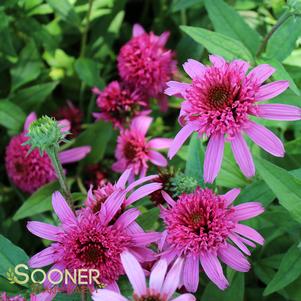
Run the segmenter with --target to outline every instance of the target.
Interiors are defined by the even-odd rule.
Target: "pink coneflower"
[[[47,292],[43,292],[37,295],[31,294],[30,299],[30,301],[51,301],[55,296],[55,294],[51,294]],[[5,292],[1,294],[0,293],[1,301],[26,301],[26,298],[23,297],[19,295],[15,296],[11,296],[9,297]]]
[[[120,177],[118,181],[114,185],[110,183],[105,183],[99,186],[93,190],[91,186],[88,193],[87,199],[85,202],[85,206],[90,208],[94,213],[98,212],[102,207],[105,202],[114,192],[119,191],[124,191],[126,198],[125,196],[124,202],[121,207],[121,211],[125,209],[126,207],[143,198],[155,192],[162,188],[162,183],[150,183],[146,184],[145,183],[154,179],[157,178],[157,175],[147,176],[135,181],[129,185],[127,185],[128,180],[131,174],[131,169],[127,169]],[[135,190],[134,189],[143,184],[144,185]]]
[[[45,184],[50,182],[56,179],[56,175],[50,159],[45,152],[41,158],[38,148],[34,150],[28,155],[30,145],[21,145],[29,139],[26,136],[29,126],[36,118],[36,113],[31,113],[27,118],[24,127],[24,131],[11,139],[6,149],[5,162],[6,170],[9,177],[18,188],[25,192],[32,193]],[[83,159],[90,151],[90,146],[84,146],[82,147],[76,147],[59,153],[59,158],[62,164],[72,163]],[[65,125],[64,130],[68,130],[69,126],[67,121],[63,120],[60,125]]]
[[[167,165],[167,161],[163,155],[155,150],[169,148],[172,140],[167,138],[156,138],[149,140],[146,137],[146,133],[153,119],[151,117],[141,116],[133,119],[129,129],[121,131],[120,136],[118,137],[115,155],[117,162],[113,164],[113,170],[117,172],[122,172],[129,168],[132,168],[131,180],[133,180],[135,175],[145,176],[148,168],[147,162],[149,161],[158,166],[164,167]]]
[[[183,259],[178,259],[167,274],[167,262],[163,260],[158,261],[154,267],[150,275],[149,288],[147,288],[146,283],[145,275],[143,270],[136,258],[130,252],[124,252],[121,256],[122,263],[128,278],[134,290],[133,297],[133,301],[194,301],[196,300],[194,296],[190,294],[185,294],[172,299],[172,297],[180,282],[181,272],[183,263]],[[129,300],[118,293],[106,289],[102,289],[93,293],[92,298],[95,301],[127,301]]]
[[[122,47],[118,56],[118,68],[120,76],[127,84],[143,91],[148,95],[159,99],[162,110],[167,110],[167,100],[163,93],[167,81],[171,80],[176,71],[176,63],[173,52],[164,48],[170,34],[166,32],[157,37],[154,33],[146,33],[140,25],[136,24],[133,28],[133,38]]]
[[[41,238],[53,241],[51,245],[31,258],[29,262],[30,267],[35,268],[53,265],[49,271],[55,269],[72,271],[82,269],[95,269],[99,271],[98,282],[106,285],[112,289],[117,289],[116,280],[124,273],[120,257],[121,254],[126,250],[138,258],[140,262],[153,260],[153,252],[146,247],[151,243],[157,241],[160,237],[159,233],[153,232],[144,233],[135,221],[140,213],[136,208],[132,208],[126,211],[113,221],[113,219],[124,201],[125,193],[121,190],[112,194],[104,203],[99,213],[95,214],[88,208],[81,210],[74,214],[60,193],[56,192],[53,194],[52,203],[54,210],[61,221],[61,225],[57,226],[35,221],[29,222],[27,226],[28,230]],[[65,288],[68,292],[72,292],[76,285],[69,281]],[[47,279],[44,284],[47,287],[51,286]],[[93,290],[93,283],[89,283],[89,287]]]
[[[133,117],[141,115],[147,115],[150,111],[146,109],[148,105],[148,100],[146,94],[136,89],[131,88],[117,81],[112,81],[102,92],[97,88],[92,89],[93,93],[97,95],[97,105],[100,109],[101,113],[93,113],[94,117],[108,121],[112,122],[115,127],[119,128],[123,128],[129,124]]]
[[[221,57],[211,54],[210,59],[212,66],[206,66],[192,59],[188,60],[183,66],[185,71],[193,79],[191,84],[172,81],[168,83],[168,87],[165,93],[169,95],[177,95],[182,97],[186,100],[182,103],[179,121],[183,127],[175,138],[169,152],[169,158],[173,157],[188,137],[195,131],[210,138],[205,155],[204,170],[204,181],[212,183],[218,174],[222,163],[225,141],[230,141],[234,157],[245,176],[252,177],[255,173],[255,168],[250,150],[243,137],[243,132],[247,135],[261,148],[275,156],[284,157],[284,148],[280,139],[272,132],[263,126],[250,120],[250,115],[273,120],[299,120],[301,116],[301,110],[297,107],[291,105],[273,104],[259,104],[258,102],[270,99],[282,93],[289,85],[288,81],[279,81],[263,84],[276,70],[272,67],[266,64],[259,65],[247,74],[250,64],[241,60],[235,60],[231,62],[227,62]]]
[[[224,275],[220,260],[233,269],[242,272],[246,272],[250,269],[250,265],[243,254],[251,255],[246,245],[255,247],[254,242],[262,245],[264,241],[263,237],[256,231],[248,226],[238,223],[251,218],[260,215],[264,210],[260,203],[252,202],[242,204],[232,207],[232,203],[239,193],[239,189],[233,189],[224,195],[215,195],[212,190],[197,188],[192,194],[181,194],[176,203],[166,193],[162,193],[170,206],[166,209],[162,207],[161,215],[166,226],[160,246],[163,251],[161,256],[170,262],[177,258],[181,258],[184,260],[182,282],[187,290],[194,293],[197,289],[199,281],[199,263],[210,280],[214,282],[219,288],[223,290],[228,286],[228,282]]]

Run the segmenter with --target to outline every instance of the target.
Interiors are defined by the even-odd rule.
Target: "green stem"
[[[81,293],[81,301],[87,301],[87,295],[86,290],[83,290]]]
[[[57,147],[53,146],[47,150],[47,153],[51,160],[61,187],[63,191],[63,193],[71,208],[73,209],[73,206],[71,192],[67,184],[67,183],[63,168],[60,161],[58,157],[58,151]]]
[[[90,17],[92,9],[93,4],[93,0],[89,0],[87,16],[86,15],[87,22],[83,32],[81,43],[81,48],[80,57],[84,57],[85,55],[86,46],[87,42],[87,38],[90,25]]]

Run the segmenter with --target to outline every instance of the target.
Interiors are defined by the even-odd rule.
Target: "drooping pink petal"
[[[127,301],[129,300],[119,294],[110,290],[106,289],[101,289],[92,293],[92,299],[95,301],[106,301],[104,300],[113,301]]]
[[[136,233],[132,234],[132,242],[139,246],[149,245],[151,243],[159,241],[161,237],[161,233],[157,232],[148,232],[144,233]]]
[[[163,284],[162,291],[163,294],[166,294],[168,300],[172,295],[173,295],[177,288],[179,284],[181,275],[182,274],[184,259],[180,257],[175,261],[175,262],[170,270],[167,275],[165,280]]]
[[[261,84],[269,78],[276,70],[276,69],[267,64],[263,64],[259,65],[250,71],[247,77],[247,79],[249,79],[259,85]]]
[[[148,150],[148,155],[151,162],[155,165],[162,167],[166,167],[168,163],[165,157],[161,154],[159,152],[150,150],[149,152]]]
[[[222,162],[222,160],[224,152],[224,135],[222,134],[217,134],[215,135],[210,137],[209,143],[208,143],[205,155],[204,166],[204,181],[208,183],[212,183],[218,174],[220,170]]]
[[[151,148],[160,150],[161,149],[168,149],[170,146],[173,140],[169,138],[154,138],[148,142],[149,147]]]
[[[196,130],[196,126],[190,123],[189,123],[183,127],[177,134],[174,139],[169,149],[168,155],[169,159],[172,159],[184,143],[192,133]]]
[[[134,24],[133,29],[132,36],[135,37],[139,36],[145,33],[145,31],[143,27],[139,24]]]
[[[118,180],[116,184],[117,189],[118,188],[120,188],[124,189],[131,173],[132,171],[132,169],[130,168],[128,169],[126,169],[122,174]]]
[[[130,184],[126,189],[127,192],[129,192],[136,187],[148,181],[150,181],[155,179],[159,176],[155,175],[149,175],[151,176],[147,176],[139,179]]]
[[[287,89],[289,86],[289,82],[284,80],[279,80],[281,81],[277,81],[266,84],[261,86],[257,92],[256,91],[255,97],[256,101],[261,101],[271,99],[277,96]]]
[[[170,300],[173,301],[196,301],[196,298],[191,294],[187,294],[189,293],[185,294],[179,296],[174,299]]]
[[[188,59],[188,61],[183,64],[183,67],[186,73],[193,79],[198,77],[202,77],[206,68],[203,64],[193,59]]]
[[[247,255],[251,256],[251,253],[248,248],[247,248],[243,242],[241,237],[238,235],[234,233],[229,235],[229,239],[231,239],[234,244],[243,252]],[[256,248],[256,245],[255,246]]]
[[[291,121],[300,120],[301,118],[301,109],[297,107],[292,105],[278,104],[264,104],[256,106],[258,110],[257,112],[257,116],[267,119],[272,120],[278,120]]]
[[[235,229],[234,232],[235,232],[249,239],[250,239],[259,244],[262,245],[264,244],[264,239],[257,231],[250,227],[246,225],[241,224],[237,224]]]
[[[188,291],[193,293],[197,291],[198,286],[199,282],[199,258],[195,256],[187,256],[185,260],[183,272],[183,283],[185,287]]]
[[[233,203],[233,202],[237,197],[240,193],[240,189],[236,188],[234,188],[232,189],[223,195],[223,197],[227,200],[226,205],[227,206],[228,206]]]
[[[166,83],[167,85],[167,87],[164,92],[166,95],[170,96],[185,97],[185,92],[190,86],[191,85],[187,83],[183,83],[175,81],[170,81]]]
[[[118,218],[115,223],[115,226],[119,226],[123,228],[125,228],[134,221],[135,221],[138,216],[140,215],[140,211],[136,208],[131,208],[126,211],[119,217]]]
[[[134,191],[127,199],[126,201],[126,205],[129,205],[146,196],[149,195],[155,191],[160,189],[162,188],[162,184],[158,183],[151,183],[143,186]]]
[[[163,283],[166,273],[168,265],[166,260],[162,259],[158,261],[157,262],[151,272],[150,277],[150,285],[149,283],[150,289],[151,289],[157,292],[160,292],[162,287]]]
[[[32,257],[30,258],[29,262],[29,266],[32,268],[37,268],[46,266],[52,264],[55,260],[53,247],[49,247],[45,249],[36,254]]]
[[[216,55],[209,55],[209,59],[212,64],[216,67],[218,68],[222,68],[225,64],[226,62],[224,58],[220,56]]]
[[[229,284],[227,280],[224,275],[222,267],[216,255],[214,255],[208,252],[209,253],[204,254],[200,256],[200,261],[204,271],[210,280],[218,286],[221,290],[225,290],[228,286]]]
[[[54,210],[56,214],[59,218],[61,222],[67,224],[71,222],[72,223],[74,223],[76,220],[75,216],[73,212],[64,198],[60,192],[57,191],[53,193],[52,198],[52,205]]]
[[[61,229],[57,227],[46,223],[35,221],[29,221],[27,224],[27,229],[32,233],[37,236],[47,240],[57,241],[59,239],[59,235],[58,235],[61,231]]]
[[[27,117],[24,124],[24,131],[28,131],[30,125],[33,121],[37,120],[37,116],[35,112],[31,112]]]
[[[140,133],[141,133],[141,135],[145,136],[153,120],[153,118],[148,116],[138,116],[133,119],[131,125],[131,129],[135,130]]]
[[[161,192],[161,193],[165,201],[172,207],[177,203],[172,199],[170,195],[164,191]]]
[[[283,144],[281,140],[272,132],[263,126],[255,123],[256,122],[249,121],[249,125],[247,129],[245,129],[246,134],[251,138],[254,142],[255,143],[266,151],[277,157],[283,157],[285,152]]]
[[[234,215],[234,216],[238,221],[247,220],[257,216],[263,213],[264,211],[264,209],[261,203],[255,202],[250,202],[242,204],[241,204],[234,207],[235,210]]]
[[[139,296],[145,295],[147,291],[146,284],[145,276],[142,268],[137,260],[130,252],[126,251],[123,251],[121,255],[121,261],[128,278],[131,283],[135,293]]]
[[[81,160],[86,157],[87,154],[91,151],[91,147],[89,146],[83,146],[81,147],[77,147],[67,150],[63,151],[59,153],[59,158],[62,164],[64,164],[76,162]]]
[[[233,139],[231,141],[231,146],[234,157],[241,170],[246,177],[251,177],[255,175],[255,166],[253,160],[252,155],[248,146],[242,135],[243,134],[237,133]]]
[[[231,245],[229,244],[224,248],[220,248],[218,252],[218,255],[221,260],[226,264],[233,269],[241,272],[245,272],[249,271],[250,267],[250,264],[241,252]]]

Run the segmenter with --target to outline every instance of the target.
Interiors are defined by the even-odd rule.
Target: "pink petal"
[[[183,272],[183,283],[185,287],[188,291],[193,293],[197,291],[198,286],[199,282],[199,261],[198,257],[194,256],[187,256],[185,260]]]
[[[266,151],[277,157],[283,157],[285,153],[284,147],[283,144],[279,138],[272,132],[263,126],[255,123],[251,121],[249,121],[249,126],[245,131],[248,136],[258,145]]]
[[[127,251],[123,251],[121,255],[121,261],[126,274],[129,279],[130,283],[131,283],[135,293],[139,296],[145,295],[147,291],[146,284],[145,276],[142,268],[137,260],[132,254]]]
[[[222,196],[227,200],[226,205],[227,206],[228,206],[233,203],[233,202],[237,197],[240,193],[240,189],[236,188],[234,188],[232,189]]]
[[[251,218],[255,217],[263,213],[264,212],[264,208],[263,207],[260,203],[256,202],[249,202],[247,203],[241,204],[234,207],[235,211],[234,214],[234,218],[238,220],[238,221],[247,220]]]
[[[141,133],[141,135],[145,136],[153,120],[154,119],[148,116],[138,116],[133,119],[131,125],[131,129],[132,129],[140,133]]]
[[[206,67],[201,63],[193,59],[188,59],[188,61],[182,65],[185,71],[192,79],[202,77],[206,69]]]
[[[257,92],[255,93],[255,97],[256,101],[261,101],[271,99],[277,96],[287,89],[289,86],[289,82],[284,80],[279,80],[281,81],[277,81],[266,84],[261,86]]]
[[[237,224],[235,230],[233,231],[261,245],[265,244],[264,243],[264,239],[257,231],[250,227],[246,225],[241,224]]]
[[[122,174],[116,184],[116,187],[119,188],[125,189],[126,184],[132,171],[132,169],[130,168],[128,169],[126,169]]]
[[[267,64],[262,64],[260,65],[259,65],[249,72],[247,79],[249,79],[253,81],[255,83],[259,85],[261,84],[269,78],[276,70],[276,69]]]
[[[301,118],[301,109],[297,107],[292,105],[276,104],[263,104],[257,106],[258,112],[257,116],[258,116],[262,118],[273,120],[278,120],[291,121],[300,120]]]
[[[227,280],[224,275],[222,267],[216,255],[214,255],[208,252],[200,256],[200,261],[204,271],[210,280],[216,284],[221,290],[225,290],[228,286],[229,284]]]
[[[168,163],[165,157],[161,154],[159,152],[150,150],[149,152],[148,150],[148,155],[151,162],[155,165],[162,167],[166,167]]]
[[[245,245],[242,240],[240,236],[234,233],[235,234],[229,234],[229,237],[232,241],[241,251],[245,253],[245,254],[250,256],[251,254],[251,253],[247,247]],[[255,246],[256,248],[256,245]]]
[[[69,132],[71,128],[71,124],[69,120],[65,119],[61,120],[59,120],[58,123],[61,128],[61,131],[64,132]]]
[[[126,190],[128,192],[135,188],[136,187],[148,181],[154,180],[155,179],[159,177],[156,175],[149,175],[151,176],[147,176],[139,179],[135,181],[128,186]]]
[[[175,299],[170,300],[172,301],[196,301],[196,298],[191,294],[184,294],[180,296],[175,298]]]
[[[162,291],[163,294],[166,294],[168,300],[172,295],[173,295],[177,288],[179,284],[181,275],[182,274],[184,259],[180,257],[175,261],[175,262],[170,270],[167,275],[165,280],[163,284]]]
[[[135,191],[127,198],[126,203],[127,206],[148,195],[149,195],[155,191],[156,191],[162,188],[162,184],[158,183],[149,183],[151,184],[147,184],[139,188]]]
[[[56,295],[56,292],[50,292],[44,291],[46,292],[42,292],[37,295],[34,296],[30,298],[30,301],[50,301],[54,299]]]
[[[234,157],[241,170],[246,177],[251,177],[255,175],[255,166],[253,160],[252,155],[248,146],[246,142],[240,133],[237,133],[231,142],[231,146]]]
[[[110,290],[106,289],[101,289],[92,293],[92,299],[95,301],[127,301],[129,300],[119,294]]]
[[[150,277],[150,285],[149,283],[150,289],[151,289],[157,292],[160,292],[162,287],[163,283],[166,273],[168,265],[166,260],[162,259],[158,261],[157,262],[151,272]]]
[[[27,229],[32,233],[37,236],[47,240],[57,241],[59,237],[59,235],[57,235],[61,232],[60,228],[57,227],[46,223],[35,221],[29,221],[27,224]]]
[[[143,233],[134,233],[130,236],[132,236],[132,241],[135,245],[140,246],[148,245],[154,242],[155,242],[159,241],[161,237],[161,233],[157,232],[145,232],[147,233],[141,232]]]
[[[24,124],[24,131],[26,131],[27,132],[31,123],[36,120],[37,120],[37,116],[35,112],[31,112],[27,117]]]
[[[177,203],[171,198],[169,194],[164,191],[161,192],[161,193],[165,201],[172,207]]]
[[[223,57],[216,55],[209,55],[209,59],[212,64],[216,67],[219,68],[223,67],[226,63],[225,59]]]
[[[193,132],[197,129],[195,125],[193,124],[189,123],[183,127],[177,134],[174,139],[171,146],[170,146],[168,154],[169,159],[172,159],[184,143]]]
[[[32,268],[37,268],[46,266],[52,264],[55,260],[53,247],[49,247],[45,249],[34,255],[29,261],[29,266]]]
[[[46,279],[43,284],[45,288],[49,289],[53,287],[54,285],[53,281],[54,282],[57,282],[60,278],[61,277],[61,273],[57,271],[60,271],[63,273],[65,269],[62,265],[58,264],[54,264],[51,268],[47,273],[47,275]],[[54,271],[55,269],[56,271]]]
[[[154,138],[148,142],[148,146],[151,148],[160,150],[161,149],[168,149],[171,145],[173,140],[168,138]]]
[[[158,38],[158,39],[157,43],[162,47],[164,47],[167,42],[168,38],[169,38],[170,34],[169,32],[163,32]]]
[[[190,84],[186,83],[179,82],[175,81],[171,81],[167,82],[167,87],[164,92],[166,95],[170,96],[185,97],[185,93],[186,91],[190,86]]]
[[[208,143],[205,155],[204,168],[204,181],[208,183],[213,183],[214,180],[218,174],[220,170],[222,164],[222,160],[224,152],[224,135],[222,134],[218,134],[211,136]]]
[[[52,205],[54,210],[56,214],[59,218],[62,223],[67,223],[65,224],[77,222],[75,216],[73,212],[64,198],[60,192],[57,191],[53,193],[52,198]]]
[[[143,27],[139,24],[134,24],[133,29],[132,36],[135,37],[139,36],[145,33],[145,31]]]
[[[106,284],[106,289],[109,289],[107,290],[113,291],[117,293],[120,293],[120,290],[118,284],[117,285],[116,281],[115,281],[111,283],[107,285]]]
[[[89,146],[84,146],[80,147],[76,147],[59,153],[59,158],[62,164],[72,163],[75,162],[79,161],[84,158],[85,158],[87,154],[91,151],[91,147]]]
[[[115,225],[115,226],[123,228],[125,228],[134,221],[135,221],[140,214],[140,211],[136,208],[131,208],[126,211],[116,220]]]
[[[232,65],[230,66],[235,66],[235,69],[241,69],[241,72],[244,76],[248,70],[250,66],[251,65],[247,62],[242,60],[236,59],[238,60],[233,60],[230,64]]]
[[[222,248],[218,251],[218,255],[223,262],[231,268],[237,271],[242,272],[248,272],[250,269],[250,264],[241,252],[231,245],[229,243],[226,248]]]

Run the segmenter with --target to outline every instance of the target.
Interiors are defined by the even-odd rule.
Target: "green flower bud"
[[[176,197],[182,194],[183,193],[191,193],[197,188],[198,184],[197,180],[194,179],[194,178],[187,176],[181,172],[179,172],[172,178],[171,179],[170,184],[171,182],[171,187],[170,189],[173,193],[173,197]]]

